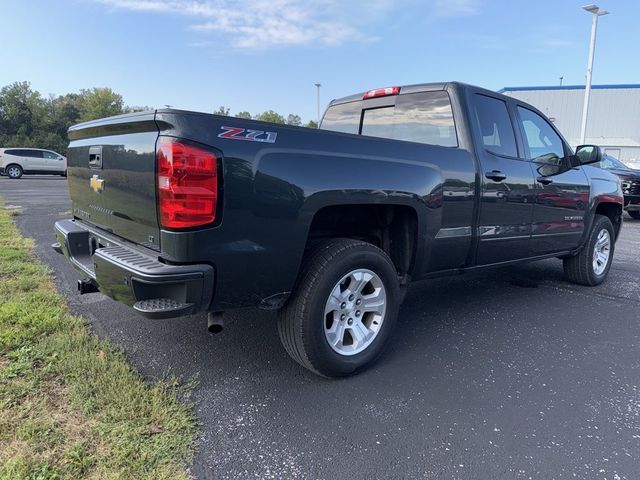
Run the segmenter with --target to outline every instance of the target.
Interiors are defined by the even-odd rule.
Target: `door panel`
[[[545,254],[574,248],[579,245],[585,228],[585,219],[589,201],[589,186],[587,176],[581,168],[552,167],[556,172],[538,176],[544,183],[536,182],[536,198],[532,231],[532,249],[534,254]],[[535,170],[550,171],[549,165],[532,164]]]
[[[43,157],[43,152],[39,150],[23,150],[24,169],[28,171],[45,171],[46,169],[45,161]]]
[[[518,125],[521,130],[526,158],[530,159],[536,181],[536,196],[532,229],[532,253],[536,255],[552,253],[575,248],[579,245],[585,228],[584,220],[588,206],[589,192],[589,181],[581,167],[572,168],[569,149],[560,136],[546,119],[537,113],[523,106],[517,106]]]
[[[51,172],[64,172],[64,162],[60,156],[52,152],[45,151],[43,152],[44,160],[44,170]]]
[[[514,159],[505,159],[486,153],[481,157],[481,163],[484,174],[496,170],[506,174],[506,179],[499,181],[483,177],[478,234],[479,241],[477,257],[477,265],[488,264],[528,257],[530,253],[531,224],[535,199],[535,192],[530,165],[526,162]]]
[[[473,110],[472,114],[476,135],[477,150],[481,168],[481,178],[482,184],[478,228],[478,240],[476,264],[483,265],[530,257],[531,226],[535,196],[534,178],[529,162],[519,159],[515,134],[506,102],[498,98],[476,93],[472,95]]]

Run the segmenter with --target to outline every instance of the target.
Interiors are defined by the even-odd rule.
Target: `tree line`
[[[77,93],[70,93],[58,96],[52,95],[45,97],[31,87],[30,82],[14,82],[0,89],[0,147],[31,147],[49,149],[64,154],[68,144],[67,130],[70,126],[85,121],[126,113],[147,110],[150,107],[125,105],[122,96],[109,88],[98,88],[84,89]],[[302,126],[301,117],[290,113],[286,118],[271,110],[253,116],[245,111],[237,113],[234,117],[260,120],[298,126]],[[221,106],[214,114],[230,116],[230,109]],[[311,121],[303,126],[317,127],[316,122]]]
[[[63,154],[68,144],[67,131],[70,126],[77,123],[103,117],[144,110],[145,107],[126,106],[121,95],[108,88],[83,89],[78,93],[71,93],[64,95],[43,97],[39,92],[32,89],[29,82],[16,82],[0,89],[0,147],[32,147],[50,149]]]
[[[239,118],[250,119],[275,123],[280,124],[285,124],[295,126],[302,126],[310,128],[317,128],[317,122],[312,120],[303,125],[303,123],[300,116],[295,114],[289,114],[286,118],[273,110],[269,110],[253,116],[247,111],[242,111],[235,114],[234,117]],[[212,113],[216,115],[231,116],[230,109],[224,106],[221,106]]]

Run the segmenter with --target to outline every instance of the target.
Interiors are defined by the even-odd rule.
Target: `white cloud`
[[[181,16],[190,20],[189,30],[196,32],[212,32],[226,35],[226,43],[237,48],[251,49],[293,45],[314,45],[337,46],[350,42],[366,43],[377,40],[377,37],[366,33],[368,27],[376,26],[383,29],[394,18],[395,12],[419,11],[426,17],[453,17],[475,15],[480,11],[479,0],[430,0],[429,4],[421,0],[200,0],[93,0],[113,9],[135,11],[152,14],[161,14]],[[188,45],[202,47],[207,45],[205,41],[196,41]]]

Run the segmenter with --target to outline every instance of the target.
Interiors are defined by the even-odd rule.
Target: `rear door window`
[[[509,114],[506,103],[499,99],[480,94],[475,94],[473,100],[475,114],[477,125],[481,135],[483,144],[486,150],[495,154],[510,157],[518,157],[515,135]]]
[[[24,150],[24,151],[23,155],[27,157],[36,158],[43,158],[43,152],[39,150]]]
[[[361,133],[365,135],[451,147],[457,147],[458,143],[452,109],[448,94],[443,91],[436,91],[411,94],[399,95],[394,106],[364,110]]]

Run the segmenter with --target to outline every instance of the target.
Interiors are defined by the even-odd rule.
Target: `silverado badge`
[[[104,179],[100,179],[98,175],[93,175],[90,180],[90,186],[94,192],[99,193],[103,192],[104,186]]]

